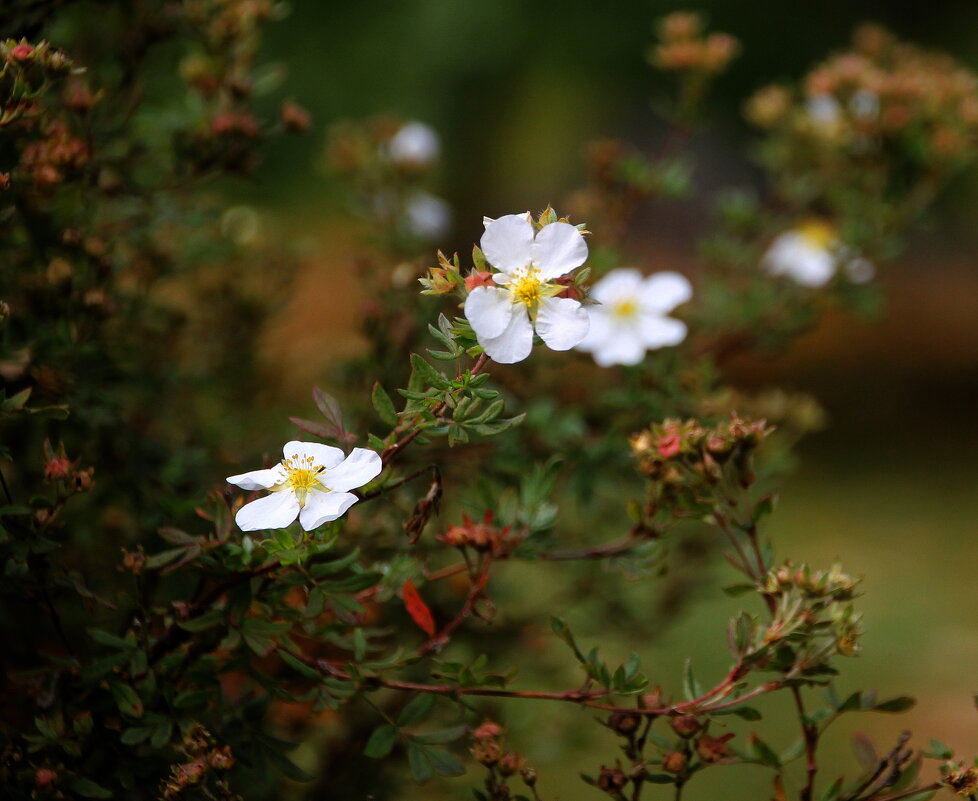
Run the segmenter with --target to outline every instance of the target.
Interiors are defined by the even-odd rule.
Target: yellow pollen
[[[804,222],[798,226],[797,230],[806,243],[818,249],[826,249],[830,247],[834,241],[836,237],[834,228],[830,224],[818,219],[811,219]]]
[[[508,286],[514,304],[521,303],[531,308],[537,305],[543,296],[543,283],[538,277],[538,271],[529,265],[524,274],[514,278]]]
[[[294,456],[281,463],[287,474],[286,479],[278,488],[284,489],[288,488],[295,493],[300,507],[304,507],[309,491],[316,489],[326,490],[325,486],[320,482],[318,478],[324,467],[316,464],[313,456]]]
[[[623,320],[634,318],[638,312],[638,303],[633,299],[628,299],[612,305],[611,309],[611,313],[613,317]]]

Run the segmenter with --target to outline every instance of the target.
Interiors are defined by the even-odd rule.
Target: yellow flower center
[[[638,303],[633,299],[627,299],[616,303],[611,306],[611,312],[612,316],[620,320],[628,320],[634,318],[638,312]]]
[[[820,249],[828,249],[835,240],[835,230],[831,225],[821,220],[815,219],[804,221],[797,229],[802,238],[805,242],[813,247]]]
[[[313,456],[301,456],[297,455],[285,460],[281,463],[287,474],[285,481],[275,489],[289,489],[295,494],[300,507],[304,507],[308,494],[312,490],[326,490],[325,486],[320,482],[318,477],[323,470],[323,466],[314,464],[315,460]]]
[[[509,284],[512,302],[525,304],[529,309],[535,307],[543,296],[543,282],[539,279],[537,270],[529,265],[523,274],[516,276]]]

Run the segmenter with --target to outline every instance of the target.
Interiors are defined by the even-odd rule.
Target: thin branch
[[[801,725],[805,745],[806,759],[806,782],[800,793],[800,801],[812,801],[817,771],[817,761],[816,756],[819,732],[817,726],[810,723],[807,718],[799,686],[792,686],[792,692]]]

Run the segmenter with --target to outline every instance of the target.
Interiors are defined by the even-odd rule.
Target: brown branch
[[[807,720],[801,692],[799,686],[791,686],[792,693],[801,725],[805,745],[806,759],[806,782],[800,793],[800,801],[812,801],[817,771],[817,763],[816,756],[819,732],[817,727]]]
[[[473,611],[477,601],[484,595],[484,591],[489,579],[489,575],[492,562],[492,555],[487,553],[484,558],[481,570],[470,588],[465,602],[460,610],[456,615],[443,629],[421,646],[418,652],[418,656],[423,656],[433,651],[439,651],[448,641],[453,633]]]

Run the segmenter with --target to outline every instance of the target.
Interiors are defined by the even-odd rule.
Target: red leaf
[[[411,580],[406,580],[403,585],[402,594],[406,610],[416,624],[429,636],[435,636],[435,623],[431,611],[421,597]]]

